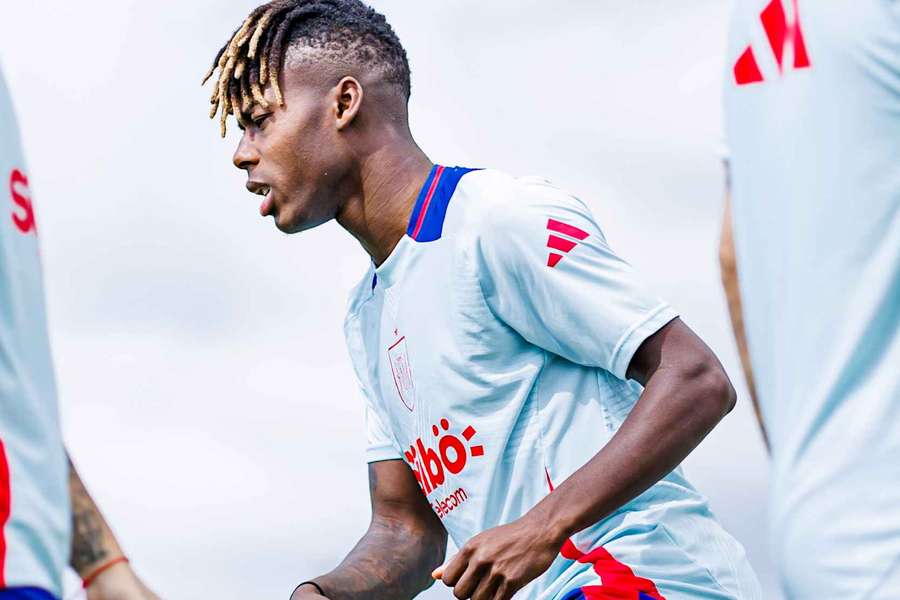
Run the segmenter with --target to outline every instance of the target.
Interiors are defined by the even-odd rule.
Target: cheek
[[[293,157],[299,171],[312,180],[319,181],[333,177],[340,169],[341,158],[333,132],[317,127],[311,127],[302,134],[302,142],[295,145],[293,151]]]
[[[272,145],[278,148],[278,164],[285,174],[284,186],[300,194],[294,199],[317,197],[331,193],[346,170],[346,162],[341,149],[342,140],[331,121],[333,117],[326,108],[318,105],[309,98],[288,99],[288,109],[281,121],[278,135],[272,134]]]

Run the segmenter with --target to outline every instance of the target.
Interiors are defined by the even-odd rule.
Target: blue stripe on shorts
[[[59,600],[49,592],[40,588],[28,587],[18,587],[12,588],[0,589],[0,600]]]
[[[564,596],[562,600],[585,600],[584,593],[579,589],[571,591]],[[642,592],[639,592],[638,600],[652,600],[654,599]]]

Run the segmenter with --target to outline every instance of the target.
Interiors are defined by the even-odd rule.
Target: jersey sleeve
[[[359,320],[352,309],[354,302],[353,294],[351,294],[351,310],[344,322],[345,338],[356,380],[365,402],[366,458],[368,463],[402,458],[399,447],[389,429],[386,425],[386,421],[379,412],[376,393],[367,382],[368,378],[365,368],[365,353]]]
[[[588,209],[581,201],[546,183],[522,184],[513,197],[492,207],[479,232],[477,253],[483,293],[493,313],[530,342],[578,364],[603,368],[623,380],[633,355],[643,341],[677,316],[673,308],[652,294],[643,284],[632,267],[613,252]]]
[[[370,463],[387,460],[401,459],[401,454],[392,437],[385,426],[374,405],[369,399],[368,394],[363,388],[363,392],[366,396],[366,408],[365,412],[367,441],[366,454],[366,461]]]

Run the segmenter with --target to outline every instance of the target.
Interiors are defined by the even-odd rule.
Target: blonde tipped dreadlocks
[[[409,69],[405,51],[384,17],[358,0],[274,0],[253,10],[219,51],[203,79],[203,85],[219,70],[210,101],[210,119],[220,113],[220,134],[225,138],[227,117],[232,113],[241,126],[246,126],[254,104],[269,109],[270,103],[264,98],[264,87],[271,87],[278,106],[284,106],[284,98],[278,81],[287,47],[299,40],[335,61],[365,65],[382,73],[386,80],[400,85],[405,95],[409,96]]]

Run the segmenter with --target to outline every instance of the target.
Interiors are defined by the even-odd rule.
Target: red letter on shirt
[[[28,179],[20,170],[16,169],[11,172],[9,186],[13,201],[19,208],[21,212],[12,211],[12,219],[16,227],[24,234],[31,232],[36,230],[34,214],[29,192],[28,187]]]

